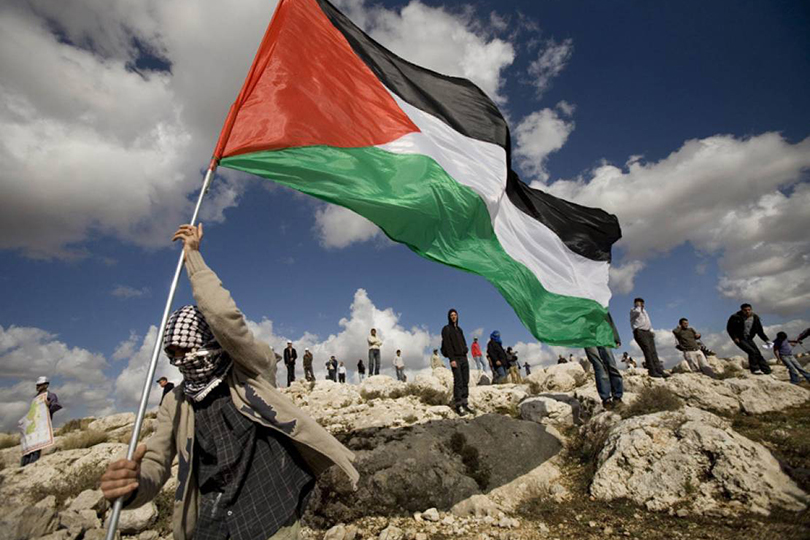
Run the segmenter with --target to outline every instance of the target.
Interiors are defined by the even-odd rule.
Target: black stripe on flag
[[[372,39],[327,0],[317,0],[320,7],[332,23],[344,36],[354,51],[389,90],[411,105],[441,120],[458,132],[468,137],[500,146],[506,150],[508,171],[507,190],[508,197],[521,211],[542,223],[558,235],[571,251],[589,259],[600,261],[610,261],[612,244],[620,238],[621,234],[617,218],[606,212],[568,202],[527,186],[511,169],[511,148],[509,128],[498,108],[484,92],[469,80],[440,74],[402,59]]]

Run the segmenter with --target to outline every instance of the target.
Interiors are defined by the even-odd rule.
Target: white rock
[[[573,407],[566,403],[547,397],[533,397],[522,401],[519,406],[521,419],[544,424],[548,422],[563,425],[574,425],[574,414]]]
[[[122,510],[119,523],[119,529],[122,534],[137,534],[149,528],[157,519],[157,510],[154,502],[149,502],[138,508],[130,510]],[[105,527],[109,524],[105,521]]]
[[[69,504],[68,509],[76,511],[89,510],[100,512],[106,509],[108,503],[100,490],[84,490]]]
[[[88,430],[108,432],[118,428],[130,426],[135,423],[135,413],[127,412],[112,415],[95,420],[88,425]]]
[[[732,431],[727,421],[705,411],[687,407],[676,411],[651,414],[628,419],[613,428],[598,459],[598,468],[591,486],[591,494],[602,500],[628,498],[653,510],[665,510],[679,504],[693,513],[701,513],[730,504],[766,515],[772,507],[779,506],[796,511],[803,510],[809,498],[781,469],[778,463],[766,448]]]
[[[465,517],[472,516],[477,517],[492,516],[496,515],[500,510],[499,506],[485,495],[481,494],[476,494],[458,503],[452,507],[451,512],[458,517]]]
[[[435,508],[430,508],[422,513],[421,516],[423,520],[433,522],[438,522],[440,518],[439,511]]]
[[[403,540],[404,534],[402,530],[392,525],[390,525],[379,534],[379,540]]]
[[[673,374],[687,373],[691,373],[692,371],[689,365],[686,360],[682,360],[670,369]]]
[[[95,511],[90,509],[84,509],[79,511],[71,510],[64,510],[59,515],[60,526],[69,529],[78,529],[85,531],[101,527],[101,523]]]

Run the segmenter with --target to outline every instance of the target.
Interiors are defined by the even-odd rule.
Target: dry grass
[[[61,436],[71,432],[80,431],[86,430],[89,425],[94,419],[90,418],[84,419],[72,419],[65,423],[62,427],[58,429],[56,434]]]
[[[142,427],[138,437],[139,442],[142,441],[153,433],[154,433],[155,429],[153,423],[145,423]],[[130,440],[132,436],[132,429],[130,429],[120,435],[117,439],[118,442],[126,444],[129,444]]]
[[[19,434],[5,433],[0,433],[0,449],[10,448],[19,444],[20,442],[20,438]]]
[[[72,433],[64,437],[59,443],[59,450],[69,450],[89,448],[98,444],[103,443],[108,441],[108,436],[106,432],[88,430]]]
[[[86,464],[77,470],[68,475],[63,476],[59,481],[45,486],[40,485],[31,490],[31,501],[39,501],[52,494],[56,499],[58,507],[63,507],[66,501],[75,497],[82,492],[89,489],[97,489],[100,482],[100,478],[106,467],[104,464]]]
[[[618,411],[624,419],[664,411],[671,411],[679,409],[684,405],[681,399],[670,390],[664,386],[656,386],[643,389],[638,395],[636,400],[631,404],[618,410]]]

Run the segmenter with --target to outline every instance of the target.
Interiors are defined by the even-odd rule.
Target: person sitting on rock
[[[588,347],[584,349],[587,358],[593,368],[598,393],[605,409],[609,409],[622,404],[623,390],[623,379],[610,348],[602,346]],[[620,337],[610,314],[608,312],[607,319],[612,329],[615,348],[621,347]]]
[[[807,382],[810,382],[810,375],[799,363],[794,356],[790,342],[786,333],[781,331],[777,335],[776,339],[773,344],[773,348],[776,358],[782,362],[788,368],[791,383],[796,384],[800,383],[799,375],[803,376]],[[798,339],[792,342],[794,344],[798,343]]]
[[[468,349],[463,331],[460,327],[458,321],[458,312],[454,309],[450,309],[448,313],[448,324],[443,327],[441,334],[442,338],[441,349],[442,354],[449,359],[454,381],[453,390],[453,402],[456,413],[461,416],[474,412],[468,405],[469,370]]]
[[[154,499],[172,474],[172,463],[177,455],[179,465],[174,499],[173,532],[175,539],[298,539],[301,518],[316,477],[333,465],[338,465],[355,487],[360,476],[351,463],[355,456],[322,427],[273,386],[277,360],[270,346],[256,339],[241,312],[214,272],[207,267],[199,250],[204,229],[183,224],[172,238],[184,243],[185,266],[197,305],[184,306],[172,313],[163,336],[164,351],[183,376],[183,382],[167,395],[159,409],[155,433],[136,449],[132,460],[120,459],[111,462],[101,478],[101,491],[111,501],[123,496],[125,509],[137,508]]]
[[[494,371],[494,378],[493,383],[503,382],[507,374],[508,360],[505,352],[503,348],[501,339],[500,332],[496,330],[491,333],[489,341],[487,345],[487,353],[492,360]]]
[[[685,360],[693,372],[699,371],[713,378],[717,377],[716,373],[709,364],[704,354],[701,349],[698,340],[702,335],[689,326],[688,319],[680,318],[678,326],[672,331],[677,341],[677,349],[682,352]]]
[[[624,352],[622,358],[621,362],[625,364],[627,368],[635,368],[638,366],[633,358],[629,356],[628,352]]]
[[[434,349],[430,361],[430,367],[434,370],[445,367],[442,360],[438,353],[438,349]]]
[[[563,364],[568,363],[568,361],[562,354],[558,355],[557,364]]]

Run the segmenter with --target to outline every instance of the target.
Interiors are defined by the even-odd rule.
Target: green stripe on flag
[[[607,309],[592,300],[549,293],[527,267],[511,258],[503,249],[494,232],[486,205],[477,194],[448,175],[433,159],[420,154],[396,154],[373,147],[359,148],[341,148],[322,146],[313,146],[244,154],[222,159],[220,165],[264,177],[320,199],[346,207],[375,223],[393,240],[404,244],[423,257],[482,276],[495,286],[515,311],[521,321],[538,340],[553,345],[579,347],[603,345],[614,347],[613,331],[606,319]]]

